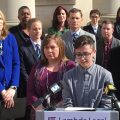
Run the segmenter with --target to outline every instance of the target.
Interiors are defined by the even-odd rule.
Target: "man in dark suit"
[[[26,42],[26,44],[20,47],[20,63],[21,61],[20,70],[20,86],[18,90],[18,96],[21,97],[26,97],[26,86],[29,75],[33,66],[37,61],[41,59],[41,42],[42,42],[40,38],[42,34],[42,24],[40,20],[36,18],[33,18],[29,20],[28,23],[28,27],[27,27],[29,32],[30,38],[30,40]]]
[[[90,16],[89,14],[90,20],[91,20],[89,25],[83,27],[83,31],[84,30],[95,35],[96,37],[96,43],[99,39],[100,41],[101,35],[101,25],[99,23],[101,13],[100,12],[98,9],[94,9],[90,11]]]
[[[10,32],[13,33],[13,34],[16,38],[18,45],[18,46],[22,46],[23,45],[28,41],[30,37],[29,38],[29,34],[27,30],[27,23],[31,18],[31,13],[29,7],[25,6],[23,6],[19,8],[18,13],[18,18],[20,22],[17,26],[14,26],[9,29]]]
[[[83,19],[82,16],[83,16],[81,10],[77,9],[78,8],[74,8],[69,11],[68,20],[69,25],[70,29],[67,33],[66,31],[62,36],[63,41],[64,40],[66,48],[66,55],[69,59],[74,60],[75,60],[74,48],[73,45],[75,41],[76,38],[82,35],[87,35],[91,37],[95,42],[95,47],[96,45],[96,39],[94,35],[81,29],[81,24]]]
[[[117,98],[120,102],[120,45],[119,47],[113,48],[110,50],[110,54],[108,62],[108,69],[112,74],[114,83],[117,90],[115,92]]]
[[[114,24],[113,22],[109,20],[106,20],[102,22],[102,26],[101,31],[102,36],[101,40],[97,42],[97,50],[96,63],[104,67],[104,68],[108,68],[107,67],[108,62],[109,54],[110,49],[115,47],[120,46],[120,40],[116,39],[113,35],[114,28]]]

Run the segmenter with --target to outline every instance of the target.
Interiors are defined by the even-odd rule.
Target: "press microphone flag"
[[[105,89],[104,90],[105,94],[110,95],[111,96],[112,108],[113,109],[120,110],[120,103],[117,99],[115,93],[114,93],[116,90],[115,86],[111,83],[107,82],[105,85]]]
[[[111,83],[107,82],[105,86],[104,92],[106,93],[104,94],[110,94],[110,93],[115,91],[116,90],[115,86]]]

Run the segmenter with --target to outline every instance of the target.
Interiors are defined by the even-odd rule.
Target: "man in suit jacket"
[[[20,47],[20,63],[21,61],[20,70],[20,88],[17,90],[19,90],[18,92],[18,96],[21,97],[25,97],[26,95],[26,86],[29,75],[33,66],[37,61],[41,59],[41,40],[40,38],[42,34],[42,24],[40,20],[36,18],[33,18],[29,20],[28,23],[28,29],[30,37],[30,40],[26,42],[26,44],[25,45]],[[39,54],[38,56],[37,49],[37,45],[39,48]]]
[[[108,59],[109,57],[109,53],[110,49],[115,47],[120,46],[120,40],[117,39],[113,36],[114,26],[113,22],[109,20],[106,20],[102,22],[102,26],[101,30],[102,38],[101,40],[97,42],[97,50],[96,63],[106,68],[107,68]]]
[[[101,14],[99,10],[98,9],[94,9],[90,11],[90,20],[91,20],[89,25],[83,27],[83,31],[84,30],[95,35],[96,37],[96,42],[100,40],[101,36],[101,25],[99,25],[100,16]]]
[[[120,101],[120,46],[113,48],[110,50],[110,53],[108,63],[108,70],[112,73],[113,79],[116,89],[115,93],[118,100]]]
[[[96,40],[94,35],[89,33],[85,31],[80,28],[81,26],[82,18],[82,14],[81,10],[74,8],[69,11],[68,21],[70,29],[70,30],[62,35],[62,37],[65,43],[66,49],[66,55],[69,59],[74,60],[75,60],[74,49],[73,45],[74,43],[75,38],[74,40],[75,36],[76,38],[82,35],[87,35],[93,38],[95,42],[95,46],[96,44]]]

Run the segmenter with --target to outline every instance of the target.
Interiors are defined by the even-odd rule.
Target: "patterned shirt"
[[[109,54],[111,47],[112,42],[105,42],[104,47],[104,52],[103,63],[103,67],[106,68],[107,68],[108,61],[109,55]]]
[[[64,104],[67,108],[67,106],[80,107],[92,107],[96,108],[109,106],[111,105],[110,101],[109,96],[104,94],[103,90],[105,86],[105,83],[113,83],[113,81],[111,73],[104,68],[98,65],[94,64],[90,67],[90,68],[86,70],[79,65],[66,73],[63,78],[64,83],[63,96]]]

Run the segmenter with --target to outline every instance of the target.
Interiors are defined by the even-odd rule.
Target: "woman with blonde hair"
[[[8,31],[6,25],[5,17],[1,10],[0,12],[0,101],[2,101],[4,102],[4,106],[5,108],[9,108],[14,107],[14,98],[16,91],[17,88],[19,84],[19,79],[20,63],[19,58],[18,49],[15,37],[10,33]],[[0,117],[1,117],[1,110],[0,112]],[[3,120],[4,118],[0,118]]]

